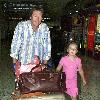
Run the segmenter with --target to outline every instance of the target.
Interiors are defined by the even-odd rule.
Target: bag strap
[[[40,67],[42,71],[42,67],[41,64],[40,64],[36,65],[36,66],[32,68],[30,72],[32,72],[32,70],[34,70],[36,68]]]

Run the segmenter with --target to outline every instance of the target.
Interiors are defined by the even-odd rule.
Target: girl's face
[[[69,48],[67,50],[68,54],[71,56],[75,56],[78,51],[77,49],[77,45],[73,44],[69,45]]]
[[[42,20],[42,15],[44,14],[40,11],[36,10],[34,11],[33,12],[31,18],[32,24],[33,26],[38,27],[40,24]]]

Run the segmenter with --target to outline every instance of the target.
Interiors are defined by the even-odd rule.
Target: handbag
[[[49,70],[46,69],[40,72],[34,72],[30,71],[32,72],[27,72],[20,74],[19,79],[19,89],[22,94],[28,93],[39,92],[47,93],[48,92],[64,92],[65,88],[65,74],[62,72],[53,72]]]
[[[17,81],[21,73],[33,71],[31,72],[36,72],[43,71],[41,70],[45,67],[41,64],[40,65],[40,61],[38,56],[34,55],[34,59],[29,63],[27,64],[23,64],[23,66],[19,60],[17,61],[16,62],[15,73]]]

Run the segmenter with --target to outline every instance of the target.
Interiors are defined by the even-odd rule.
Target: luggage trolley
[[[56,92],[58,93],[52,92],[48,92],[50,91],[46,92],[38,91],[26,93],[21,93],[20,90],[19,86],[20,88],[19,83],[19,77],[21,76],[20,71],[20,64],[21,66],[20,62],[18,62],[16,63],[15,76],[15,89],[13,93],[11,94],[10,99],[11,100],[42,100],[40,99],[45,100],[65,100],[65,96],[64,96],[63,92]],[[36,64],[37,66],[37,63]]]

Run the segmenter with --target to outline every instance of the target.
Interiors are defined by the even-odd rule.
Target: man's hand
[[[47,65],[47,62],[49,61],[45,60],[43,62],[44,65]]]

